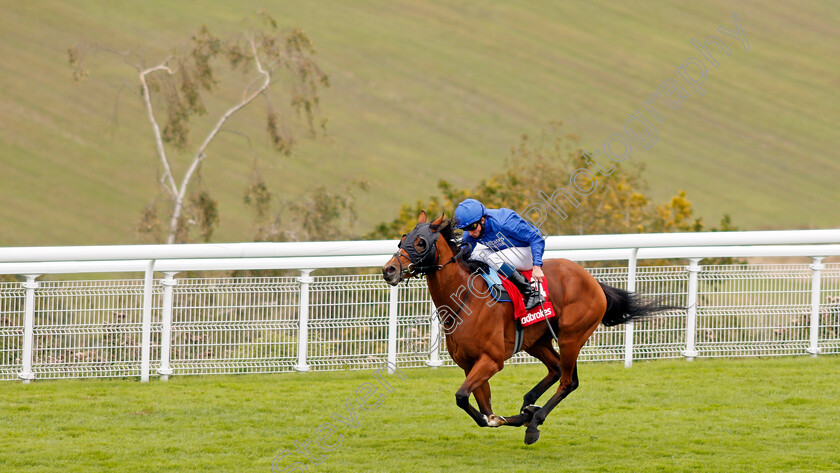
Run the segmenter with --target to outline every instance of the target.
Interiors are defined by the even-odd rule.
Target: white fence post
[[[688,273],[688,294],[686,324],[686,348],[683,353],[687,361],[693,361],[698,355],[696,348],[696,334],[697,312],[698,290],[698,275],[701,270],[701,266],[699,264],[700,258],[690,258],[690,263],[687,269]]]
[[[35,377],[32,371],[33,357],[34,333],[35,297],[35,291],[41,284],[35,280],[41,275],[26,275],[27,280],[23,284],[25,291],[24,320],[23,346],[22,361],[22,369],[18,376],[23,382],[27,384]]]
[[[429,360],[426,361],[426,365],[434,368],[442,366],[443,363],[440,359],[440,344],[441,346],[440,321],[436,308],[432,303],[432,315],[430,318],[429,341]]]
[[[811,303],[809,347],[807,351],[812,357],[816,357],[821,351],[818,345],[820,314],[821,284],[821,270],[825,268],[822,263],[823,257],[812,257],[813,263],[810,267],[812,271]]]
[[[387,348],[388,374],[394,374],[396,367],[397,337],[398,295],[399,286],[393,286],[390,288],[389,301],[389,311]]]
[[[149,260],[146,267],[144,281],[142,320],[141,355],[141,382],[148,382],[150,373],[151,331],[152,308],[153,296],[153,286],[154,268],[155,260]]]
[[[309,301],[309,286],[315,280],[309,275],[314,269],[305,269],[301,271],[301,275],[298,279],[300,286],[299,314],[298,351],[298,360],[294,370],[298,371],[309,371],[310,367],[307,363],[308,335]]]
[[[633,362],[633,349],[634,325],[632,320],[625,325],[625,348],[624,363],[626,368],[631,367]],[[636,292],[636,272],[638,248],[633,248],[628,263],[628,273],[627,290],[630,292]]]
[[[161,381],[167,381],[169,377],[173,372],[170,365],[172,320],[173,310],[173,298],[174,286],[178,283],[174,278],[175,272],[165,272],[165,277],[162,282],[163,288],[163,303],[161,316],[162,320],[160,347],[160,367],[157,371],[160,376]]]

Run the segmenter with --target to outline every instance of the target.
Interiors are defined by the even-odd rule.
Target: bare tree
[[[165,241],[169,244],[186,240],[188,236],[185,208],[192,202],[204,217],[201,221],[203,239],[209,239],[216,218],[214,201],[205,192],[188,199],[190,186],[200,166],[208,157],[208,149],[224,128],[229,119],[261,97],[266,101],[266,129],[274,149],[284,155],[290,155],[295,144],[295,139],[272,106],[268,92],[282,75],[288,78],[289,106],[306,122],[310,134],[314,136],[319,128],[324,131],[326,121],[318,117],[319,91],[329,85],[329,79],[314,60],[315,50],[308,36],[298,28],[280,32],[275,21],[266,14],[259,14],[265,26],[251,29],[231,38],[222,39],[211,34],[205,25],[192,36],[186,46],[174,48],[171,54],[150,66],[134,51],[119,51],[105,46],[86,44],[68,49],[69,61],[75,80],[79,81],[88,76],[82,61],[90,51],[102,51],[118,55],[138,71],[139,93],[152,129],[158,158],[161,164],[160,184],[170,204]],[[192,146],[189,137],[192,116],[207,115],[203,95],[217,92],[220,84],[219,67],[226,64],[232,70],[242,72],[246,78],[239,100],[232,104],[219,116],[214,125],[197,146]],[[172,161],[167,151],[173,148],[192,157],[180,180],[173,172]]]

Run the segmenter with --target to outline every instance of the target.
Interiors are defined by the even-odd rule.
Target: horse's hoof
[[[487,423],[489,427],[498,427],[502,425],[506,424],[506,420],[503,417],[493,414],[487,418]]]
[[[524,442],[526,445],[530,445],[534,443],[539,440],[540,436],[540,431],[534,427],[533,429],[529,427],[526,431]]]
[[[522,414],[526,414],[530,416],[531,416],[541,409],[541,406],[531,404],[522,408],[520,413]]]

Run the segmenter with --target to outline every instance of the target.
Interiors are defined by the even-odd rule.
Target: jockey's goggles
[[[480,221],[477,221],[473,223],[462,228],[466,231],[473,231],[477,229],[480,224]]]

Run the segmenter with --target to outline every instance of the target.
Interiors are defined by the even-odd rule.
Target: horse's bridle
[[[415,273],[426,276],[442,269],[447,265],[456,261],[464,256],[469,249],[468,245],[463,248],[447,262],[442,265],[436,260],[436,244],[440,234],[438,230],[432,230],[432,225],[428,223],[419,224],[409,233],[405,234],[398,245],[398,251],[393,254],[400,266],[400,278],[402,279]],[[415,242],[419,239],[425,243],[425,247],[420,253],[415,249]],[[407,257],[409,264],[404,268],[402,264],[402,257]],[[401,250],[405,251],[406,255],[402,254]]]

